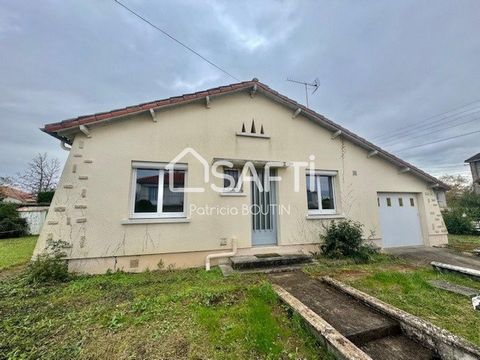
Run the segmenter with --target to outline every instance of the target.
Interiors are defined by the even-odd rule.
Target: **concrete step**
[[[273,268],[277,266],[282,266],[306,263],[312,261],[312,256],[304,254],[297,253],[289,254],[275,254],[274,253],[270,254],[248,255],[242,256],[235,256],[230,258],[231,265],[233,269],[238,270],[246,269],[263,268]]]
[[[433,352],[420,344],[410,339],[404,335],[399,335],[395,336],[390,336],[372,341],[360,346],[361,350],[368,354],[372,359],[391,360],[430,360],[439,359]]]

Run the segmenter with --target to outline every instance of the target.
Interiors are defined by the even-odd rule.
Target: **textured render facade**
[[[44,131],[71,144],[67,161],[35,250],[34,256],[44,251],[49,240],[61,240],[70,244],[66,249],[71,271],[101,273],[109,270],[141,271],[147,269],[156,269],[158,265],[180,267],[203,266],[207,254],[231,251],[232,239],[236,239],[239,254],[277,253],[299,251],[318,251],[319,235],[325,222],[347,217],[362,223],[367,234],[373,232],[372,241],[382,247],[382,229],[380,225],[378,202],[378,193],[412,193],[418,205],[422,242],[426,246],[441,245],[447,243],[447,234],[433,188],[439,191],[447,187],[436,179],[401,161],[391,160],[389,154],[343,129],[334,128],[335,124],[315,113],[276,93],[261,83],[254,81],[237,84],[235,91],[205,92],[189,101],[138,111],[102,120],[98,118],[82,127],[81,120],[47,125]],[[288,208],[288,213],[278,214],[276,220],[276,244],[258,247],[252,245],[252,216],[248,214],[192,213],[191,206],[240,209],[252,205],[251,184],[246,182],[240,195],[221,194],[207,187],[205,192],[185,193],[185,216],[173,218],[132,218],[133,163],[168,163],[186,148],[194,149],[210,164],[216,159],[229,159],[262,161],[277,161],[285,165],[277,168],[277,173],[282,179],[277,185],[277,205]],[[315,170],[335,173],[333,180],[335,208],[331,214],[309,214],[305,180],[299,182],[299,192],[294,191],[295,170],[289,163],[308,160],[311,155],[315,155]],[[204,165],[190,152],[178,160],[183,166],[188,187],[204,186]],[[257,136],[249,136],[253,118],[257,132]],[[300,168],[300,179],[304,179],[308,169]],[[220,178],[212,181],[222,187]],[[242,127],[246,127],[246,134],[242,134]]]

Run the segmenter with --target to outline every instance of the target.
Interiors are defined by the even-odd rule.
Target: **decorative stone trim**
[[[63,187],[63,188],[68,189],[72,189],[75,187],[71,184],[65,184]]]
[[[85,218],[79,218],[75,221],[78,223],[83,223],[87,222],[87,219]]]
[[[75,163],[72,168],[72,173],[76,173],[77,169],[77,165]]]
[[[82,204],[81,204],[74,205],[74,208],[77,209],[86,209],[87,207],[87,205]]]
[[[86,189],[82,189],[81,193],[81,197],[84,198],[86,197],[87,191]]]
[[[84,175],[82,175],[77,178],[80,180],[88,180],[88,176]]]
[[[93,160],[89,159],[85,159],[84,162],[85,163],[93,163]]]
[[[58,223],[58,221],[48,221],[47,224],[50,225],[57,225]]]
[[[64,212],[66,211],[66,207],[60,206],[56,207],[54,209],[55,212]]]
[[[75,154],[72,156],[79,158],[80,158],[84,155],[80,154]]]

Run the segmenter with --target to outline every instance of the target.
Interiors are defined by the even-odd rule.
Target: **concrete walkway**
[[[417,265],[428,265],[433,261],[464,267],[480,270],[480,257],[464,255],[458,253],[452,250],[444,248],[422,247],[403,247],[399,248],[391,248],[385,250],[387,253],[401,257]]]

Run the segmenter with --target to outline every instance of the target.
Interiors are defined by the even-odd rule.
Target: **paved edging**
[[[479,271],[475,269],[464,267],[443,263],[432,261],[431,266],[441,271],[444,270],[461,274],[469,277],[475,280],[480,281],[480,271]]]
[[[275,284],[271,284],[274,290],[283,302],[290,306],[293,310],[299,314],[313,330],[317,338],[327,347],[328,351],[334,355],[336,359],[347,360],[372,360],[370,356],[369,356],[357,347],[321,317],[291,294],[283,288]]]
[[[406,335],[414,339],[437,352],[444,360],[457,360],[459,359],[472,360],[480,358],[480,348],[449,332],[402,310],[396,308],[382,301],[327,276],[322,278],[324,282],[349,295],[382,313],[398,321]]]

